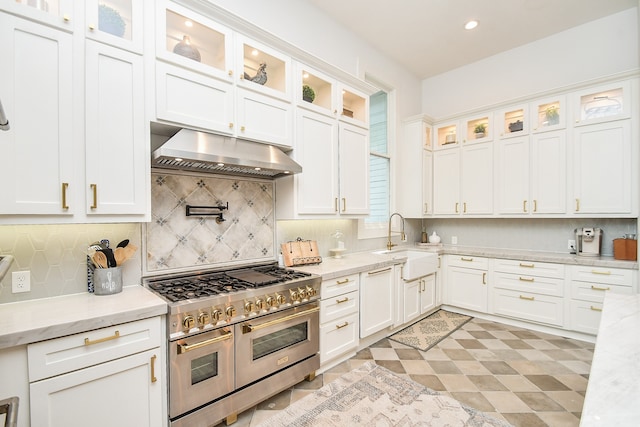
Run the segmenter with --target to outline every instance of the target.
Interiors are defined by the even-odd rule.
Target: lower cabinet
[[[162,318],[156,317],[27,345],[30,391],[31,425],[36,426],[111,426],[152,427],[166,425],[164,388],[165,374],[164,347],[162,343]]]
[[[359,339],[359,275],[355,274],[325,281],[321,284],[320,318],[320,362],[323,366],[328,362],[357,348]]]
[[[403,305],[403,322],[407,323],[432,309],[436,306],[435,297],[436,289],[435,274],[431,274],[411,281],[404,282]]]
[[[448,261],[447,283],[444,285],[446,294],[445,301],[451,305],[480,312],[487,312],[488,302],[487,298],[488,294],[487,278],[488,272],[488,258],[465,256],[449,256]]]
[[[360,274],[360,338],[366,337],[385,328],[393,325],[394,321],[394,266],[389,266]]]

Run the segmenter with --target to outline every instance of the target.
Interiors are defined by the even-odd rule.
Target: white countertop
[[[598,334],[582,413],[580,426],[586,427],[597,426],[637,426],[640,422],[640,294],[622,295],[608,292],[605,297],[601,321]]]
[[[121,293],[110,295],[95,295],[90,292],[4,304],[0,304],[0,349],[44,340],[128,322],[145,318],[166,314],[167,310],[166,302],[140,285],[125,286]]]

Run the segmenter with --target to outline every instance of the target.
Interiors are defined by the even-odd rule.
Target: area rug
[[[390,336],[389,339],[412,347],[422,351],[426,351],[448,336],[470,320],[472,317],[439,309],[438,311]]]
[[[375,426],[395,426],[399,427],[420,426],[440,427],[449,426],[490,427],[507,427],[511,425],[467,406],[448,396],[443,395],[416,382],[399,376],[387,369],[377,365],[373,362],[367,362],[360,367],[342,376],[296,402],[272,417],[260,423],[258,427],[301,427],[320,426],[324,427]]]

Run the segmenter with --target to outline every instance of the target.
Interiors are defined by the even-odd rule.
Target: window
[[[389,135],[393,134],[390,128],[392,121],[389,117],[393,110],[390,106],[393,98],[393,93],[385,90],[380,90],[370,97],[370,177],[369,187],[370,213],[368,217],[358,221],[358,238],[372,238],[386,236],[391,203],[391,145]]]

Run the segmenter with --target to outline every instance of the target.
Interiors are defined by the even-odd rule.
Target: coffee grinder
[[[599,228],[591,228],[583,227],[585,228],[574,229],[575,233],[577,249],[577,254],[581,256],[600,256],[601,250],[603,231]]]

